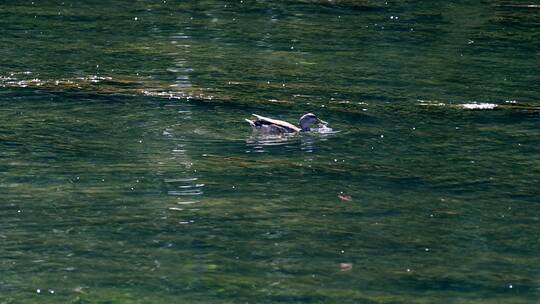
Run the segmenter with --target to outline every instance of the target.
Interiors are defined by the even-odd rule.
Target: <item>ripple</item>
[[[191,181],[195,181],[199,179],[195,177],[191,177],[193,178],[179,178],[169,179],[165,179],[165,182],[168,183],[186,182]]]
[[[181,191],[167,191],[168,195],[177,196],[183,196],[200,195],[204,193],[200,190],[183,190]]]
[[[167,194],[171,196],[195,196],[202,195],[203,193],[202,188],[206,185],[203,183],[194,183],[199,179],[195,177],[188,177],[186,178],[181,178],[165,179],[165,183],[172,185],[177,189],[167,191]]]

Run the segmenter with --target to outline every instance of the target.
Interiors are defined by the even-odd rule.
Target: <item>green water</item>
[[[0,6],[0,303],[537,303],[540,295],[540,85],[540,9],[536,1],[240,1],[33,1],[1,2]],[[304,112],[315,112],[339,133],[311,134],[274,138],[253,134],[243,119],[254,113],[294,121]],[[352,269],[341,269],[340,263],[352,263]],[[344,202],[337,195],[352,197]]]

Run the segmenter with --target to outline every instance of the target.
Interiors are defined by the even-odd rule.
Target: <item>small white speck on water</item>
[[[413,126],[412,130],[416,130],[415,126],[414,128]]]
[[[51,294],[54,294],[56,292],[53,290],[49,290],[50,295]]]
[[[17,213],[21,213],[21,210],[17,210]]]
[[[384,138],[384,134],[383,136],[381,133],[380,138]]]
[[[406,270],[407,272],[411,272],[411,269],[407,268]]]
[[[138,19],[138,17],[134,17],[134,20],[137,21]]]
[[[144,140],[139,140],[139,143],[142,143],[143,141]]]
[[[37,288],[36,293],[40,294],[38,293],[41,293],[41,291],[42,290],[38,289]]]
[[[425,251],[428,252],[431,250],[429,248],[425,248]]]
[[[133,191],[134,189],[134,187],[129,188]]]
[[[514,285],[510,284],[509,283],[508,288],[512,289],[514,287],[512,286]]]
[[[343,250],[341,250],[340,253],[343,254],[346,252]]]
[[[290,49],[293,50],[294,50],[294,46],[291,46]]]

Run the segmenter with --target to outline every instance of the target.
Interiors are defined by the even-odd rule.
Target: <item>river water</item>
[[[27,1],[0,3],[0,303],[535,303],[540,295],[540,85],[540,4],[536,1],[240,1],[112,1]],[[243,120],[254,113],[295,122],[305,112],[314,112],[338,133],[271,137],[253,133]]]

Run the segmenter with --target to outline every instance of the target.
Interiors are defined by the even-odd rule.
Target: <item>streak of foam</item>
[[[491,110],[497,108],[498,106],[497,104],[487,103],[470,103],[466,104],[461,104],[460,107],[464,109],[471,110]]]

